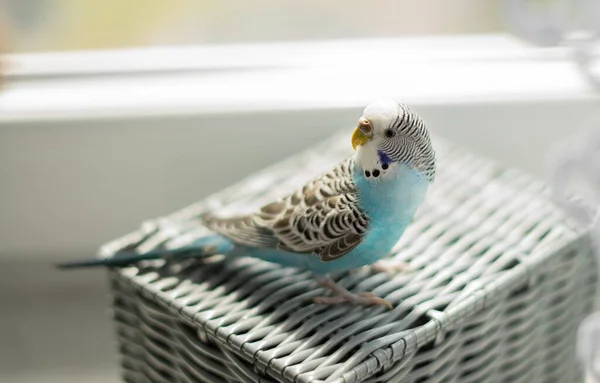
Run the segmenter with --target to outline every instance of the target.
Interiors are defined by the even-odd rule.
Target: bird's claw
[[[313,302],[322,304],[333,305],[344,303],[352,303],[365,306],[378,305],[384,306],[391,310],[393,308],[392,304],[388,301],[376,296],[372,293],[368,292],[364,292],[357,294],[355,294],[340,286],[332,280],[328,278],[324,278],[317,281],[319,285],[332,291],[333,296],[325,296],[313,298]]]

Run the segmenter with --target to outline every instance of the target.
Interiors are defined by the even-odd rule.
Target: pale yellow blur
[[[45,51],[118,48],[137,46],[235,42],[262,41],[279,41],[404,35],[411,34],[478,33],[494,32],[502,29],[500,0],[326,0],[77,0],[46,0],[41,2],[32,0],[9,0],[0,3],[0,11],[9,20],[2,25],[9,25],[12,31],[2,35],[11,37],[11,51]],[[21,12],[16,12],[17,3]]]

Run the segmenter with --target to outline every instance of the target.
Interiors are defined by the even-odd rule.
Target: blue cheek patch
[[[391,158],[386,155],[385,153],[380,150],[378,150],[378,155],[381,163],[384,164],[390,164],[393,162]]]

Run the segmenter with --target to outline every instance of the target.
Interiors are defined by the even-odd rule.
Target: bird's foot
[[[403,272],[408,271],[411,269],[409,264],[403,261],[393,258],[391,259],[383,259],[378,261],[369,267],[374,271],[381,273],[397,274]]]
[[[378,305],[386,306],[389,309],[394,309],[391,303],[369,292],[364,292],[359,294],[355,294],[342,287],[329,278],[318,279],[319,285],[328,289],[333,293],[333,296],[329,296],[317,297],[313,299],[313,302],[330,305],[334,305],[347,302],[365,306]]]

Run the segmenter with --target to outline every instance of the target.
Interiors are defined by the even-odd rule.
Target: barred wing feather
[[[302,188],[280,200],[267,204],[254,214],[231,218],[222,218],[212,215],[203,216],[204,222],[207,227],[239,244],[254,247],[274,248],[290,252],[312,254],[318,255],[325,262],[339,258],[350,252],[361,243],[369,225],[369,219],[360,208],[358,191],[352,180],[353,158],[350,157],[326,173],[308,183]]]

